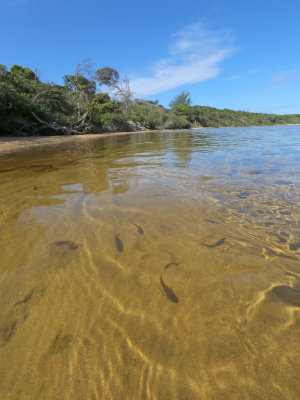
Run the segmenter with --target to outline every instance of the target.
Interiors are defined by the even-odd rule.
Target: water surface
[[[138,399],[165,400],[204,399],[296,399],[300,397],[299,361],[300,325],[300,127],[263,127],[143,133],[117,137],[54,143],[44,146],[35,146],[16,151],[12,148],[0,153],[0,397],[4,400],[77,399],[103,400]]]

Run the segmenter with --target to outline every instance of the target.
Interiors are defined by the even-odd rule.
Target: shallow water
[[[0,154],[0,396],[1,400],[124,399],[182,400],[187,399],[296,399],[300,397],[299,361],[300,327],[300,127],[290,126],[145,133],[75,142],[59,142],[15,151],[11,148]]]

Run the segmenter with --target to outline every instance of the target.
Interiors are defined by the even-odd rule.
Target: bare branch
[[[81,134],[81,132],[73,129],[69,127],[66,127],[58,125],[55,122],[51,123],[46,123],[48,122],[41,120],[33,111],[32,114],[37,121],[45,127],[50,128],[50,129],[56,131],[54,132],[59,132],[61,131],[65,133],[66,134]]]

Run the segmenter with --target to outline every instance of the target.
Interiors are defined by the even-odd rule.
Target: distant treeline
[[[91,66],[87,63],[78,65],[74,75],[64,75],[64,85],[41,82],[36,73],[28,68],[14,65],[8,70],[5,66],[0,64],[0,135],[13,136],[96,133],[118,131],[127,131],[149,129],[175,129],[195,127],[216,127],[288,124],[300,123],[300,114],[294,115],[281,115],[254,113],[225,109],[221,110],[205,106],[190,106],[189,93],[183,92],[174,98],[170,104],[171,109],[166,109],[155,101],[150,101],[134,99],[127,76],[121,82],[118,73],[115,69],[105,67],[93,72]]]

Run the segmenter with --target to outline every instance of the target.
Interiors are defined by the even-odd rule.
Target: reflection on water
[[[0,153],[0,178],[1,198],[0,221],[0,399],[6,399],[131,399],[298,399],[300,395],[298,347],[300,343],[300,167],[300,127],[270,127],[203,130],[196,131],[149,133],[58,144]]]

